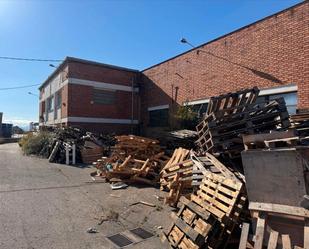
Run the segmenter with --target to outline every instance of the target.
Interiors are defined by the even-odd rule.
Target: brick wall
[[[293,83],[298,84],[298,108],[309,108],[309,3],[308,1],[248,26],[206,44],[196,49],[164,62],[143,71],[143,78],[142,101],[144,122],[147,122],[147,107],[168,104],[174,99],[177,103],[181,104],[187,100],[196,100],[257,85],[260,89],[280,86]]]
[[[66,124],[69,126],[74,127],[88,131],[96,133],[110,134],[114,133],[118,135],[128,134],[132,134],[132,130],[131,125],[123,124],[108,124],[88,123],[79,123],[75,122],[71,123],[70,122]],[[137,134],[139,133],[138,129],[138,125],[133,125],[133,134]]]
[[[72,61],[69,61],[69,72],[68,76],[72,78],[85,79],[85,80],[98,81],[107,83],[118,84],[122,85],[131,86],[132,82],[132,78],[137,77],[137,72],[130,71],[128,70],[114,69],[110,67],[105,67],[98,65],[84,63]]]
[[[116,119],[131,119],[131,99],[132,95],[131,92],[119,91],[115,91],[115,104],[107,105],[109,104],[99,104],[93,103],[93,87],[89,86],[77,85],[68,84],[68,116],[85,117],[109,118]],[[134,119],[138,119],[138,96],[135,92],[134,97]]]

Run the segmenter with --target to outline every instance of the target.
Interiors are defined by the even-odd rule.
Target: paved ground
[[[158,189],[130,187],[125,190],[112,191],[108,183],[93,183],[89,175],[93,168],[81,168],[49,163],[45,159],[23,156],[17,144],[2,144],[0,148],[0,249],[37,249],[62,249],[93,248],[97,249],[104,248],[115,248],[104,237],[108,235],[141,226],[155,233],[159,233],[157,226],[167,227],[170,222],[169,217],[169,210],[165,207],[161,209],[163,205],[154,195],[163,195]],[[160,242],[159,238],[157,236],[126,248],[143,248],[152,249],[164,248]],[[157,208],[140,205],[129,205],[141,199],[156,204]],[[95,234],[90,234],[85,231],[90,227],[94,227],[99,231]],[[110,219],[99,225],[101,219],[106,217]]]

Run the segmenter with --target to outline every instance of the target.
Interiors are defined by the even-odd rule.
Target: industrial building
[[[309,109],[309,2],[305,1],[296,5],[208,42],[181,54],[141,71],[79,59],[68,57],[61,64],[40,87],[40,125],[67,125],[81,127],[91,131],[124,133],[133,132],[149,132],[155,127],[169,127],[170,112],[175,106],[184,105],[189,105],[199,112],[205,110],[211,96],[217,95],[255,86],[260,87],[260,100],[270,100],[279,96],[284,97],[290,113],[302,112]]]

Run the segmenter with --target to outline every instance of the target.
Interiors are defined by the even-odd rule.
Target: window
[[[52,112],[54,109],[54,96],[52,96],[48,98],[47,101],[47,112]]]
[[[115,91],[109,90],[103,89],[105,90],[93,88],[93,102],[96,104],[101,104],[110,105],[115,103]]]
[[[56,93],[55,100],[55,108],[57,109],[61,108],[62,101],[62,97],[61,90],[60,90]]]
[[[161,110],[157,110],[149,111],[149,126],[152,127],[166,127],[170,124],[168,123],[169,117],[169,109],[159,109]]]
[[[202,104],[198,104],[192,105],[190,106],[192,110],[198,114],[198,118],[204,117],[203,116],[206,112],[208,107],[208,103],[204,103]]]
[[[269,102],[269,101],[282,97],[284,98],[289,114],[294,114],[296,113],[297,105],[297,92],[291,92],[289,93],[277,94],[271,95],[259,96],[257,99],[257,103]]]

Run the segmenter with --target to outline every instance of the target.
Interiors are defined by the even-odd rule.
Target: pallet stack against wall
[[[242,140],[239,134],[251,134],[265,132],[272,130],[282,129],[282,130],[286,129],[290,126],[289,115],[283,98],[280,98],[273,100],[269,103],[263,103],[257,104],[256,101],[259,90],[255,88],[223,95],[210,99],[209,107],[205,117],[199,124],[197,128],[199,138],[197,141],[199,148],[202,153],[208,152],[219,153],[225,152],[231,155],[239,155],[243,148]]]
[[[190,158],[186,157],[192,168],[192,183],[192,193],[184,195],[179,194],[172,202],[173,206],[177,206],[179,211],[172,213],[172,225],[162,234],[162,241],[172,248],[236,248],[243,249],[250,248],[259,249],[292,248],[296,249],[309,248],[308,212],[309,204],[309,137],[304,136],[300,131],[290,124],[290,120],[284,100],[280,98],[273,100],[268,103],[258,103],[257,98],[259,91],[257,87],[211,98],[205,117],[197,127],[199,137],[197,141],[198,152],[190,151]],[[173,187],[178,188],[175,180]]]

